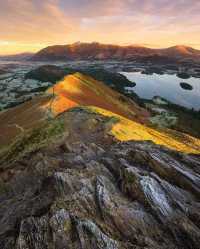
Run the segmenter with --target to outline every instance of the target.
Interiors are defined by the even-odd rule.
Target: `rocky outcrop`
[[[112,137],[106,134],[103,119],[99,116],[99,121],[87,129],[89,121],[78,120],[61,136],[36,150],[25,154],[15,162],[4,162],[0,168],[1,183],[0,188],[0,249],[61,249],[65,248],[70,249],[143,249],[198,249],[200,240],[200,157],[196,155],[183,154],[152,143],[148,141],[138,142],[134,141],[124,142],[119,142]],[[76,122],[80,124],[76,127]]]

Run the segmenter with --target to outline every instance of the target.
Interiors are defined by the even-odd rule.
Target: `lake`
[[[127,88],[129,91],[132,90],[136,93],[142,98],[151,99],[155,96],[161,96],[169,101],[182,106],[189,108],[193,108],[196,110],[200,110],[200,78],[194,78],[192,77],[186,80],[180,78],[175,75],[171,75],[167,74],[161,75],[155,74],[151,75],[143,74],[140,72],[121,72],[121,74],[125,75],[129,80],[135,82],[136,86],[131,88],[129,87]],[[186,90],[180,87],[180,82],[185,82],[190,84],[194,88],[191,90]]]

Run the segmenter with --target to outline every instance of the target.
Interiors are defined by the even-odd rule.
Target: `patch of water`
[[[183,82],[183,80],[179,78],[175,75],[170,75],[166,74],[162,75],[155,74],[151,75],[142,74],[141,72],[122,72],[122,74],[126,76],[129,80],[135,82],[137,86],[130,88],[126,89],[129,91],[133,91],[138,94],[141,98],[151,99],[155,96],[160,96],[164,98],[173,103],[189,108],[193,108],[196,110],[200,110],[200,79],[191,77],[185,81],[190,84],[194,89],[190,91],[185,90],[180,87],[180,82]]]

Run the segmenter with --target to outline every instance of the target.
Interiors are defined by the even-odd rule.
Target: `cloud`
[[[60,38],[63,39],[63,32],[66,36],[70,32],[71,26],[70,21],[64,13],[58,6],[58,2],[49,0],[41,1],[17,0],[8,0],[1,3],[0,14],[0,19],[1,25],[0,29],[1,33],[1,38],[4,40],[12,40],[24,42],[30,41],[31,42],[38,42],[38,39],[43,42],[49,42],[53,39],[58,42]]]
[[[168,0],[89,0],[78,0],[74,1],[66,0],[7,0],[1,2],[0,15],[0,24],[1,40],[8,43],[13,41],[18,44],[42,44],[46,45],[53,44],[64,44],[78,40],[83,41],[97,41],[111,43],[139,43],[156,44],[163,46],[178,43],[185,43],[200,44],[200,1],[194,0],[178,0],[174,1]]]

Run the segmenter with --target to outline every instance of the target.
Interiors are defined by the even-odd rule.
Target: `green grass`
[[[24,157],[25,155],[38,150],[50,144],[55,138],[60,136],[64,131],[64,120],[60,118],[56,118],[58,119],[52,119],[44,122],[41,126],[30,131],[25,132],[20,134],[13,142],[11,145],[3,149],[0,153],[0,165],[10,162],[13,162],[18,160]]]

